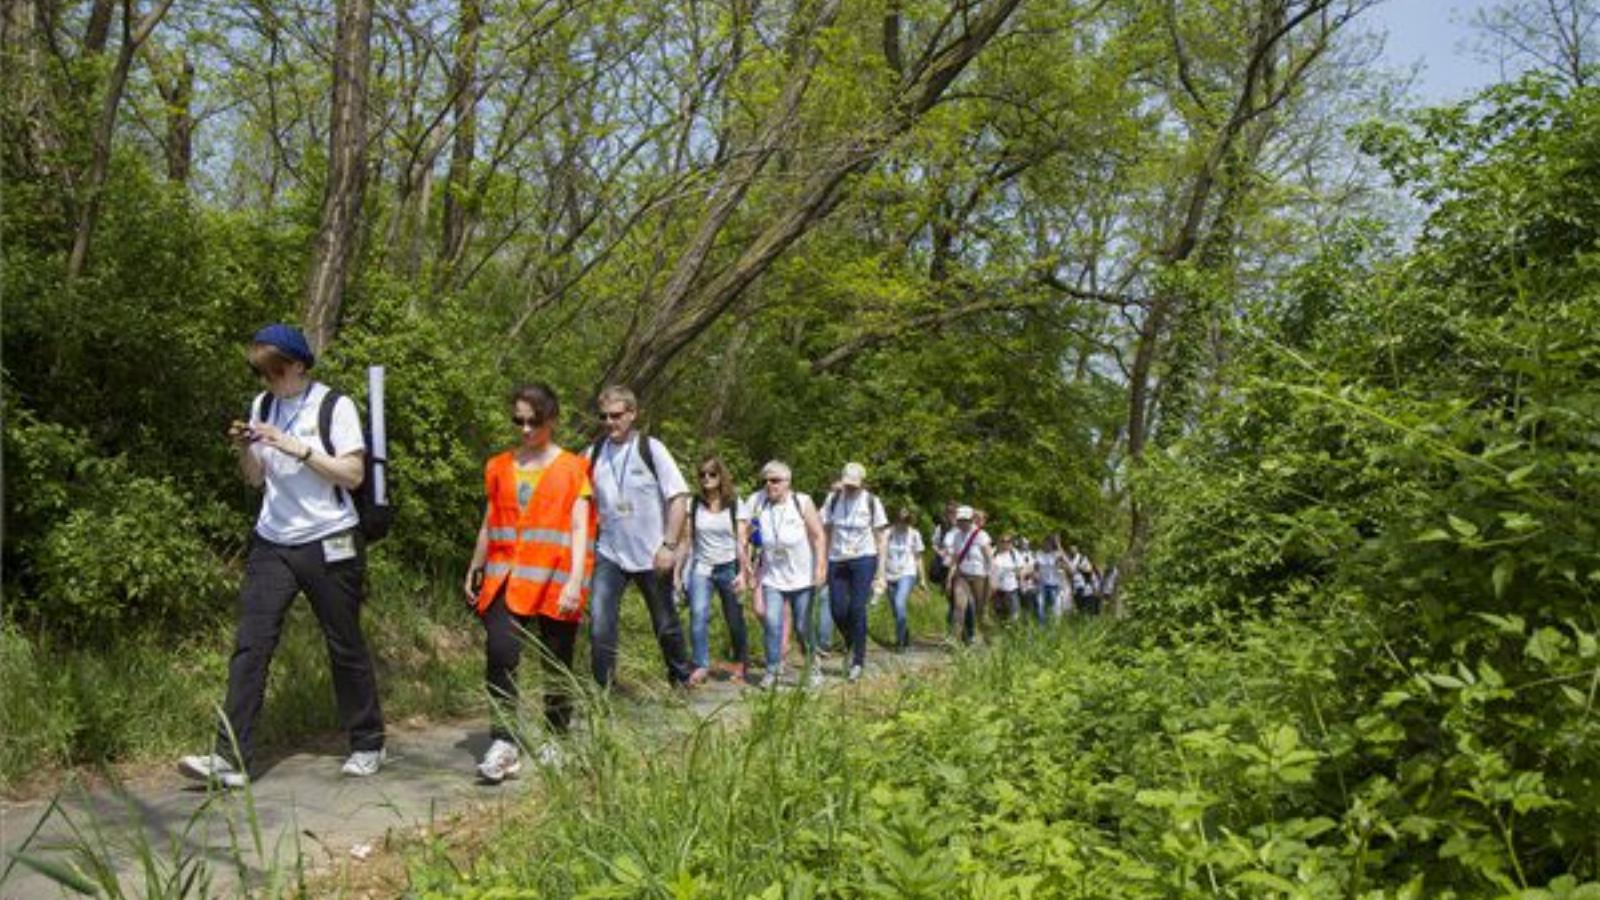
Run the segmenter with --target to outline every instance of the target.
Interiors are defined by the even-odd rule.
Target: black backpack
[[[368,543],[379,541],[389,534],[393,521],[392,488],[387,478],[387,459],[372,453],[370,432],[363,421],[362,432],[367,451],[364,455],[364,469],[362,482],[353,494],[341,486],[334,486],[343,504],[355,506],[359,519],[359,528]],[[330,387],[325,392],[318,408],[318,429],[325,453],[332,457],[335,453],[331,438],[332,417],[337,401],[345,395]],[[268,391],[257,396],[254,406],[256,421],[270,421],[276,397]],[[374,486],[377,477],[383,477],[388,488],[384,503],[380,505],[375,501]]]
[[[641,430],[636,432],[636,438],[642,459],[651,476],[659,482],[657,474],[657,466],[650,438],[648,434]],[[608,438],[603,436],[594,441],[590,446],[586,454],[590,477],[592,478],[602,449]]]

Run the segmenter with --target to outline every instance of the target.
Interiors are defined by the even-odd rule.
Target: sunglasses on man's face
[[[610,412],[602,411],[600,414],[601,419],[605,421],[618,421],[623,419],[631,413],[627,410]]]
[[[545,424],[546,419],[536,416],[526,416],[512,415],[511,420],[514,425],[519,428],[538,428]]]
[[[781,484],[787,481],[789,479],[782,477],[777,477],[767,477],[764,481],[768,484]]]

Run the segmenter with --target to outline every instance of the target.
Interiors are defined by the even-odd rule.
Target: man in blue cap
[[[236,420],[228,431],[245,481],[264,490],[264,500],[251,536],[222,723],[210,754],[183,757],[178,766],[185,775],[237,788],[246,784],[269,667],[288,608],[298,594],[305,592],[327,641],[340,719],[349,736],[351,752],[341,771],[350,776],[374,775],[384,763],[384,729],[372,660],[360,627],[359,613],[364,593],[364,546],[352,494],[364,477],[365,442],[356,405],[308,376],[315,357],[302,332],[288,325],[272,324],[256,332],[246,352],[248,362],[267,388],[252,404],[248,421]],[[324,416],[323,404],[332,402],[331,413]]]

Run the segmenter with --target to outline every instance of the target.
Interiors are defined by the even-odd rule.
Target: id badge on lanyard
[[[627,471],[635,443],[630,441],[619,466],[616,460],[614,452],[608,453],[608,459],[611,463],[615,482],[616,501],[614,507],[615,516],[620,519],[628,519],[633,515],[634,508],[626,493]]]

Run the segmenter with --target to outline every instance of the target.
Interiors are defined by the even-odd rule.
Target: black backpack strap
[[[645,432],[641,430],[637,436],[639,444],[638,454],[641,456],[650,475],[660,483],[657,474],[657,465],[651,437]]]
[[[329,386],[325,391],[318,410],[318,427],[324,450],[331,457],[335,455],[334,446],[331,439],[331,432],[334,409],[338,401],[343,395]]]
[[[262,391],[255,399],[252,404],[252,415],[256,422],[270,422],[275,397],[268,391]]]

